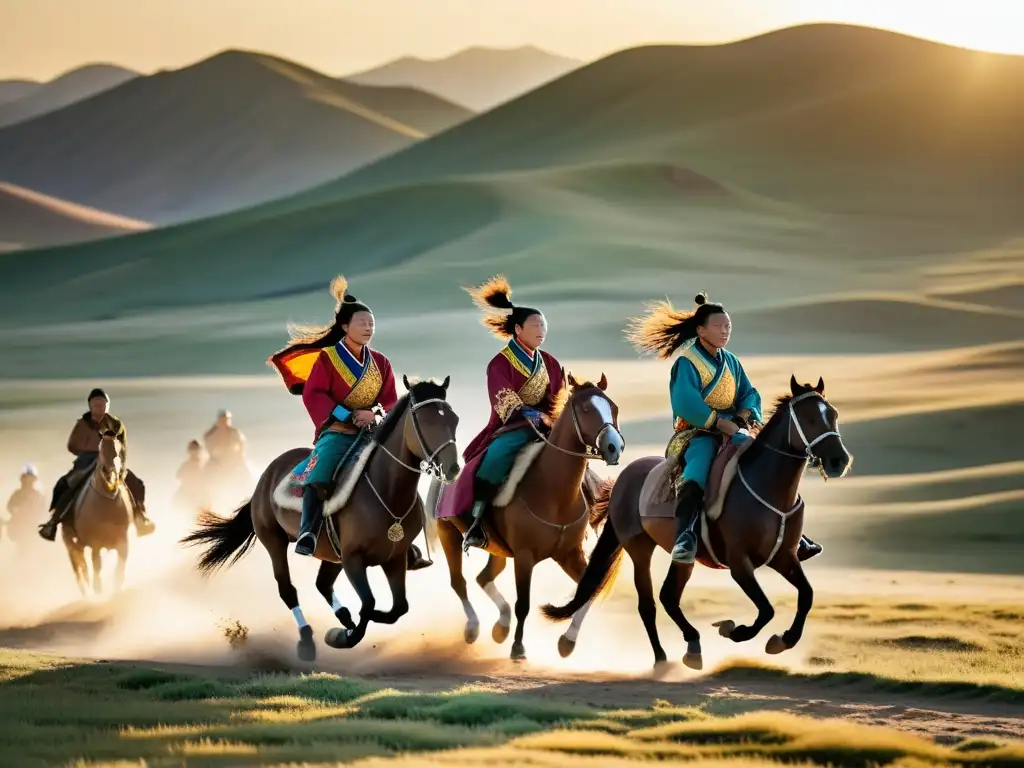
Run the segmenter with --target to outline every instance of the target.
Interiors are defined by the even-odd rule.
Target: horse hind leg
[[[651,559],[657,544],[645,534],[634,539],[638,543],[626,547],[633,565],[634,583],[637,594],[637,609],[642,621],[655,657],[655,668],[667,663],[667,655],[661,643],[656,624],[657,612],[651,575]]]
[[[558,650],[561,657],[566,658],[574,652],[579,632],[593,601],[589,601],[573,615],[569,628],[558,638]],[[566,555],[555,560],[565,573],[578,585],[582,578],[587,564],[582,548],[577,546]]]
[[[795,556],[788,556],[782,560],[776,558],[770,566],[798,590],[798,602],[797,609],[792,625],[781,635],[773,635],[766,644],[766,652],[770,654],[777,654],[793,648],[801,639],[805,623],[813,604],[813,589],[806,577],[800,561]]]
[[[264,541],[271,559],[274,578],[277,584],[280,598],[291,611],[299,631],[299,640],[297,644],[297,656],[303,662],[313,662],[316,658],[316,646],[314,640],[312,627],[307,622],[300,606],[297,592],[291,580],[287,556],[288,539],[281,530],[277,535]]]
[[[492,629],[492,638],[494,642],[500,645],[509,637],[512,613],[510,605],[498,589],[495,583],[496,578],[505,568],[507,564],[506,559],[491,554],[484,568],[478,575],[476,579],[477,583],[494,603],[499,611],[499,617]]]
[[[455,592],[462,604],[466,617],[466,624],[464,630],[464,639],[467,644],[474,644],[479,636],[479,628],[480,624],[478,616],[468,597],[467,586],[463,571],[462,535],[455,526],[443,521],[437,521],[436,530],[449,568],[451,589]]]
[[[77,585],[83,598],[88,598],[88,588],[87,567],[84,550],[75,543],[67,544],[67,550]]]
[[[340,623],[347,629],[354,629],[356,625],[351,616],[349,609],[343,606],[334,589],[337,579],[343,569],[342,564],[322,561],[318,573],[316,581],[316,588],[330,606]]]
[[[756,579],[753,566],[747,556],[735,558],[730,570],[734,580],[758,609],[757,617],[752,625],[737,625],[731,620],[717,622],[712,625],[717,627],[720,635],[736,642],[744,642],[753,638],[774,618],[774,609]]]
[[[688,647],[683,658],[684,665],[695,670],[702,670],[702,652],[699,632],[686,618],[681,606],[684,590],[693,572],[694,564],[672,563],[661,590],[660,595],[660,600],[666,612],[682,632]]]

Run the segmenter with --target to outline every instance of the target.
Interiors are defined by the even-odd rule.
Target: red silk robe
[[[396,383],[391,363],[385,355],[368,347],[364,348],[362,365],[352,356],[350,351],[341,343],[321,351],[311,369],[302,389],[302,399],[316,430],[314,441],[335,421],[344,421],[348,414],[357,410],[368,410],[379,404],[387,414],[397,403]],[[355,428],[347,425],[345,431],[356,432]]]
[[[559,394],[564,386],[562,367],[553,356],[538,349],[532,371],[521,349],[513,340],[489,362],[487,369],[487,386],[491,409],[490,418],[486,426],[468,445],[463,454],[466,463],[455,484],[444,489],[439,505],[438,517],[458,516],[472,505],[474,481],[477,469],[488,447],[497,436],[507,431],[524,427],[527,423],[521,412],[524,407],[546,413],[551,411]]]

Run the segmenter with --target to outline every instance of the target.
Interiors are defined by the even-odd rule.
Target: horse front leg
[[[747,556],[732,558],[735,562],[731,567],[731,574],[734,580],[758,609],[757,617],[752,625],[737,625],[731,620],[716,622],[712,625],[717,627],[720,635],[736,642],[744,642],[753,638],[774,618],[774,609],[756,579],[753,565]]]
[[[508,637],[511,625],[512,610],[507,601],[498,589],[495,580],[506,567],[507,559],[494,555],[489,555],[488,560],[476,579],[478,585],[492,601],[498,609],[500,615],[492,628],[492,640],[497,644],[502,644]]]
[[[448,565],[450,576],[450,586],[460,600],[466,616],[466,624],[464,630],[464,639],[467,644],[472,644],[478,639],[480,622],[477,614],[468,597],[467,586],[463,571],[462,535],[454,525],[442,520],[437,520],[436,531]]]
[[[523,639],[525,622],[530,610],[530,594],[532,578],[532,573],[535,563],[535,559],[532,553],[524,552],[514,559],[517,595],[515,604],[516,626],[513,644],[511,651],[511,659],[519,661],[527,659]]]
[[[126,565],[129,549],[127,536],[119,542],[116,549],[117,559],[114,588],[115,592],[120,592],[123,588],[125,579]]]
[[[354,629],[332,628],[325,635],[325,642],[328,646],[341,649],[353,648],[364,639],[367,628],[375,609],[375,599],[369,584],[367,570],[363,556],[359,553],[344,558],[343,567],[346,575],[361,601],[359,621]]]
[[[792,626],[781,635],[773,635],[766,644],[766,652],[770,654],[777,654],[794,647],[801,639],[806,620],[813,604],[813,589],[806,577],[799,559],[790,555],[783,559],[776,558],[770,566],[798,590],[798,603]]]
[[[382,568],[388,581],[393,600],[392,607],[388,612],[374,611],[370,617],[372,621],[384,624],[394,624],[410,610],[406,595],[407,553],[403,553],[383,564]]]
[[[684,665],[695,670],[702,670],[702,651],[699,632],[686,618],[681,606],[684,591],[694,569],[694,564],[686,564],[672,562],[660,593],[660,600],[666,612],[682,632],[688,647],[683,658]]]
[[[92,569],[93,589],[94,595],[99,596],[102,592],[102,552],[100,548],[95,546],[91,548],[91,561]]]
[[[352,618],[349,610],[342,605],[334,589],[338,577],[344,568],[341,563],[322,561],[318,573],[315,584],[318,591],[330,606],[339,622],[347,629],[354,629],[356,625]]]
[[[75,543],[66,543],[66,546],[75,577],[76,583],[83,599],[88,597],[88,588],[87,565],[83,549]]]

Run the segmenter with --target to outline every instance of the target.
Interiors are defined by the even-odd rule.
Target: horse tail
[[[544,605],[541,609],[542,614],[549,620],[555,622],[567,620],[585,605],[598,596],[613,584],[621,561],[623,549],[613,524],[605,524],[572,599],[565,606]],[[605,516],[607,515],[607,500],[604,500]]]
[[[597,530],[602,523],[607,520],[611,495],[615,482],[613,478],[602,480],[588,469],[588,473],[585,476],[585,483],[589,485],[590,492],[593,496],[591,506],[589,523],[592,529]]]
[[[237,510],[231,518],[223,518],[207,510],[202,511],[199,516],[197,529],[183,538],[180,543],[190,547],[205,544],[210,546],[199,556],[198,570],[206,576],[227,563],[228,567],[242,558],[252,547],[256,541],[252,518],[251,499]]]

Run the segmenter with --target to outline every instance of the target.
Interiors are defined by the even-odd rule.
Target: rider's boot
[[[55,541],[58,526],[70,506],[70,490],[69,485],[63,477],[55,486],[52,496],[50,508],[50,519],[38,527],[39,536],[48,541]]]
[[[704,491],[695,481],[687,480],[683,485],[678,497],[675,511],[676,525],[676,534],[675,541],[671,554],[672,561],[677,563],[690,564],[694,563],[697,550],[697,540],[695,529],[701,507],[703,503]]]
[[[320,490],[314,485],[304,487],[300,528],[295,547],[294,553],[305,556],[311,556],[315,550],[323,519],[322,515],[323,503]]]
[[[155,531],[155,525],[146,515],[144,504],[142,502],[134,501],[133,518],[136,529],[137,535],[141,537],[151,534]]]
[[[432,561],[426,559],[416,545],[412,544],[407,551],[407,571],[413,571],[428,567],[432,565]]]
[[[484,529],[483,520],[490,510],[492,501],[497,491],[497,486],[489,482],[478,479],[474,480],[474,501],[471,512],[472,518],[472,523],[465,533],[463,548],[465,552],[471,547],[486,549],[488,542],[488,538]]]
[[[797,551],[798,561],[803,562],[819,554],[823,551],[823,546],[815,542],[805,535],[802,535]]]

